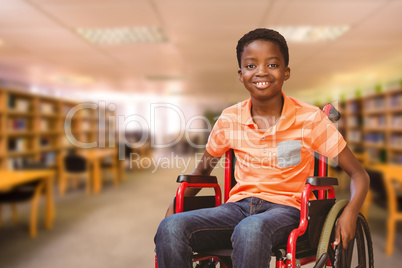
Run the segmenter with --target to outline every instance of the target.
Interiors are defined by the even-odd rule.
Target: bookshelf
[[[363,149],[363,141],[362,137],[363,135],[362,126],[363,122],[362,105],[362,99],[354,99],[352,100],[348,100],[343,106],[345,111],[341,111],[343,117],[345,121],[344,125],[345,125],[343,134],[348,142],[351,149],[356,152],[361,152]]]
[[[0,169],[5,170],[12,170],[17,169],[27,162],[40,162],[45,164],[48,168],[58,169],[61,160],[66,151],[76,146],[67,138],[65,130],[65,123],[68,113],[81,103],[66,100],[24,92],[0,88]],[[90,105],[86,104],[82,109],[78,109],[71,118],[71,133],[76,141],[83,143],[99,142],[99,129],[101,126],[107,140],[109,130],[109,123],[106,119],[104,123],[99,121],[99,105],[93,103]],[[114,113],[105,109],[106,118],[114,118]],[[108,141],[104,141],[105,147],[109,145]]]
[[[344,122],[341,124],[339,129],[344,136],[352,150],[356,153],[365,155],[368,164],[381,163],[387,163],[402,164],[402,88],[384,92],[372,94],[358,98],[347,100],[341,103],[340,107]]]
[[[389,152],[389,158],[390,162],[402,164],[402,88],[401,90],[389,93],[387,101],[388,101],[389,112],[387,120],[388,125],[390,126],[387,132],[388,139],[387,148]]]

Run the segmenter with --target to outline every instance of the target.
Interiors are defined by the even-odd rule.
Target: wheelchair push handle
[[[337,122],[341,117],[341,115],[337,109],[331,104],[326,104],[323,109],[323,112],[327,115],[331,122]]]

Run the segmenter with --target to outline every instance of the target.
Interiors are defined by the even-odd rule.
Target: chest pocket
[[[290,141],[284,141],[279,143],[277,149],[277,158],[278,166],[282,168],[284,168],[294,166],[300,163],[301,161],[301,141],[299,140],[292,140]]]

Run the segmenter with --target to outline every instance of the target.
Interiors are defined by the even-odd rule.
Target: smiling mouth
[[[256,82],[255,84],[258,86],[262,86],[267,85],[270,83],[268,82]]]
[[[268,87],[270,87],[268,86],[272,83],[270,82],[262,81],[264,82],[254,82],[255,86],[260,89],[264,89]]]

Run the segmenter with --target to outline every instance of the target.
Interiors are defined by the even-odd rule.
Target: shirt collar
[[[295,121],[295,105],[291,98],[287,97],[283,91],[282,92],[284,102],[281,116],[277,123],[274,127],[270,127],[267,131],[268,134],[272,132],[280,131],[288,129]],[[241,123],[245,125],[257,127],[253,121],[251,115],[251,107],[252,105],[251,98],[247,99],[242,106],[241,117]]]

